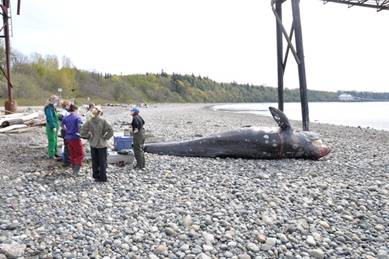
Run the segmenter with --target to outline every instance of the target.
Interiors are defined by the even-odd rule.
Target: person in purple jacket
[[[76,175],[78,175],[84,158],[84,152],[80,137],[80,128],[82,121],[78,113],[78,108],[75,104],[71,104],[69,110],[70,114],[63,119],[62,123],[64,128],[66,132],[64,138],[66,142],[68,148],[69,154],[69,159],[72,166],[73,172]]]

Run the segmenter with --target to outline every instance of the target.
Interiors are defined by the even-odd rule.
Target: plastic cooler
[[[114,136],[114,150],[118,151],[126,149],[132,149],[133,137],[131,136]]]

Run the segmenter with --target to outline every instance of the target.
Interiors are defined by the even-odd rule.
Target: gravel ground
[[[129,167],[110,166],[108,170],[109,183],[92,182],[90,164],[83,165],[83,177],[74,177],[56,162],[46,159],[46,140],[43,127],[21,134],[0,135],[0,258],[187,258],[240,258],[389,258],[389,151],[389,132],[362,128],[345,127],[311,123],[311,129],[322,134],[323,142],[332,147],[332,153],[320,161],[300,160],[257,160],[190,158],[162,156],[146,154],[146,170],[134,171]],[[275,122],[269,117],[213,111],[200,104],[164,104],[142,109],[141,114],[146,121],[147,134],[150,140],[172,140],[187,139],[249,125],[275,126]],[[126,107],[105,107],[105,116],[118,129],[131,119]],[[301,126],[299,122],[291,122],[298,130]]]

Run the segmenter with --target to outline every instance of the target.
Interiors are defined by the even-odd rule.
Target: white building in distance
[[[338,99],[341,101],[351,101],[355,100],[354,96],[353,96],[350,94],[342,94],[338,96]]]

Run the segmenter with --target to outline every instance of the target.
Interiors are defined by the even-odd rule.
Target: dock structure
[[[385,10],[389,10],[389,0],[321,0],[325,3],[331,2],[336,3],[345,4],[349,6],[349,7],[358,6],[364,7],[375,8],[379,11]]]
[[[304,55],[302,28],[300,14],[300,0],[271,0],[272,9],[276,19],[277,54],[278,92],[278,107],[282,112],[284,109],[284,75],[289,53],[292,53],[298,67],[299,80],[300,96],[302,115],[302,122],[303,130],[309,130],[309,112],[307,92],[307,85]],[[389,10],[389,0],[321,0],[325,4],[331,2],[333,3],[346,4],[350,7],[357,6],[375,8],[379,11],[385,10]],[[286,30],[283,23],[283,4],[287,2],[291,2],[292,16],[292,23],[289,31]],[[284,53],[284,41],[285,39],[287,47]],[[293,44],[293,36],[295,39],[295,44]]]

